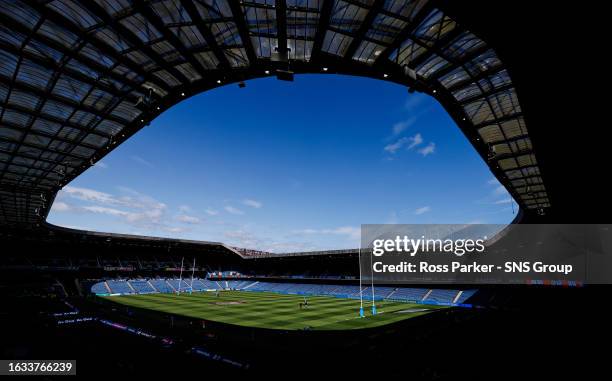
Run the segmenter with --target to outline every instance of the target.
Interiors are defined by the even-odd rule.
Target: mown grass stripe
[[[320,296],[307,296],[309,307],[300,310],[298,305],[304,301],[305,296],[258,292],[222,291],[218,297],[212,292],[201,292],[190,294],[153,294],[105,297],[108,299],[129,306],[149,309],[196,318],[254,327],[285,329],[300,329],[306,326],[321,329],[352,329],[376,326],[421,315],[428,311],[397,314],[393,312],[412,308],[416,306],[420,309],[429,309],[433,306],[416,305],[408,303],[390,302],[377,303],[380,314],[362,319],[358,318],[359,300]],[[370,302],[365,301],[364,306],[369,312]]]

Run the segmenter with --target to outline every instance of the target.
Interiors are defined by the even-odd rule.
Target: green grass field
[[[308,307],[300,309],[298,304],[304,301],[304,296],[259,292],[223,291],[218,297],[212,292],[199,292],[191,294],[159,294],[108,296],[103,298],[124,305],[231,324],[262,328],[291,330],[309,328],[318,330],[345,329],[356,329],[374,327],[426,314],[444,307],[428,305],[394,302],[377,302],[377,315],[371,316],[370,303],[364,304],[365,318],[358,317],[359,300],[320,296],[307,296]]]

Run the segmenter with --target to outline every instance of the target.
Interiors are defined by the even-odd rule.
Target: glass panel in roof
[[[93,14],[87,9],[80,4],[72,0],[55,0],[45,5],[55,12],[76,23],[83,29],[88,29],[101,23],[100,18]]]
[[[24,92],[16,89],[13,89],[10,94],[8,101],[8,105],[14,105],[27,110],[32,111],[36,110],[41,102],[41,98],[28,92]]]
[[[91,157],[95,152],[93,149],[81,146],[77,146],[70,152],[74,155],[78,157],[87,158]]]
[[[105,119],[100,122],[95,128],[95,130],[108,136],[113,136],[120,132],[123,128],[124,126],[118,123]]]
[[[191,82],[193,82],[201,79],[202,77],[196,69],[189,63],[185,63],[173,67],[177,70]]]
[[[419,12],[428,0],[385,0],[383,7],[384,10],[402,17],[412,21],[417,13]]]
[[[492,49],[488,51],[478,56],[464,65],[465,69],[473,76],[475,76],[482,72],[501,66],[501,62]]]
[[[148,56],[142,52],[138,50],[134,50],[129,52],[124,55],[136,64],[146,71],[149,71],[155,68],[157,68],[157,64]]]
[[[384,50],[384,46],[368,41],[362,41],[352,58],[358,61],[371,65],[375,62],[378,57]]]
[[[88,127],[97,117],[93,114],[89,112],[86,112],[78,110],[74,112],[74,113],[70,118],[70,122],[71,124],[83,127]],[[100,110],[99,108],[98,111]]]
[[[53,89],[52,93],[54,94],[70,100],[70,101],[80,103],[88,93],[92,86],[90,85],[74,79],[64,74],[61,74],[56,83]]]
[[[176,27],[170,28],[171,32],[176,35],[184,46],[188,48],[201,47],[208,46],[206,41],[196,26],[182,26],[180,27]]]
[[[80,130],[72,127],[66,126],[64,126],[57,135],[58,138],[61,138],[67,140],[74,140],[83,132]]]
[[[108,144],[109,140],[109,139],[96,134],[90,133],[83,139],[83,143],[100,148]]]
[[[183,6],[180,0],[165,0],[150,4],[151,7],[164,24],[187,22],[192,21],[187,11]]]
[[[123,52],[131,48],[130,46],[124,37],[117,33],[109,27],[103,27],[98,29],[94,32],[94,36],[99,40],[103,42],[109,46],[113,49],[118,52]]]
[[[426,45],[431,47],[439,40],[456,27],[456,23],[442,12],[438,10],[433,10],[421,24],[417,28],[414,33],[414,38]]]
[[[255,34],[271,35],[276,36],[277,34],[275,16],[276,18],[276,9],[269,7],[266,8],[243,5],[243,10],[249,30]]]
[[[380,42],[384,44],[388,44],[392,43],[400,32],[405,29],[408,23],[399,19],[380,13],[374,19],[370,28],[366,34],[366,37]]]
[[[517,118],[515,119],[507,120],[501,123],[493,124],[480,128],[478,131],[485,143],[491,143],[523,136],[527,135],[527,131],[521,118]]]
[[[505,69],[490,75],[478,81],[478,85],[485,91],[490,91],[494,89],[501,88],[499,87],[510,85],[511,81],[508,73]]]
[[[497,162],[499,167],[503,170],[513,169],[519,167],[515,158],[505,158],[507,159],[498,160]]]
[[[37,40],[30,39],[24,49],[27,52],[32,54],[36,56],[42,60],[46,61],[50,60],[57,64],[64,57],[63,53],[51,48]]]
[[[129,122],[133,120],[139,116],[143,112],[138,109],[131,102],[125,101],[121,101],[113,110],[111,114]]]
[[[0,39],[6,44],[15,47],[21,47],[26,37],[25,35],[7,27],[1,24],[0,25]]]
[[[440,84],[447,89],[453,88],[459,84],[461,84],[471,79],[470,75],[461,67],[459,67],[446,74],[439,78]]]
[[[130,0],[98,0],[100,5],[109,15],[114,16],[125,11],[125,10],[130,8]]]
[[[8,78],[12,78],[17,67],[18,57],[10,53],[0,50],[0,75]]]
[[[243,48],[232,48],[230,49],[224,49],[224,53],[229,62],[232,67],[243,67],[248,66],[249,62],[247,57],[246,52]]]
[[[133,15],[126,18],[121,19],[120,23],[138,37],[141,41],[145,43],[149,43],[150,41],[158,39],[162,37],[162,34],[147,20],[140,14],[138,13]]]
[[[352,37],[339,33],[331,31],[327,31],[322,45],[322,51],[332,54],[340,56],[344,56],[345,53],[353,39]]]
[[[53,135],[58,132],[61,127],[62,126],[58,123],[57,123],[40,118],[36,118],[36,119],[32,125],[32,130],[37,131],[43,132],[49,135]]]
[[[471,33],[466,31],[462,33],[447,45],[443,49],[447,57],[454,60],[460,60],[470,53],[480,48],[485,45],[482,40]]]
[[[521,109],[516,96],[514,89],[509,89],[494,94],[487,97],[487,100],[491,107],[496,117],[499,118],[506,116],[514,115],[521,112]]]
[[[287,21],[287,36],[294,38],[299,38],[312,40],[315,37],[319,21],[319,12],[309,12],[301,10],[295,10],[288,8],[286,13]]]
[[[353,4],[351,4],[341,0],[335,0],[330,21],[330,26],[339,30],[351,33],[356,31],[360,26],[368,12],[368,10]]]
[[[175,87],[180,85],[181,83],[176,77],[169,73],[165,70],[160,70],[153,73],[154,76],[160,79],[169,86],[171,87]]]
[[[38,30],[37,33],[53,40],[57,43],[67,48],[71,48],[75,46],[80,39],[78,36],[64,28],[48,20],[45,20]]]
[[[287,0],[286,3],[287,3],[287,7],[303,8],[314,9],[320,10],[321,6],[322,6],[323,0]]]
[[[0,126],[0,139],[5,139],[15,141],[20,141],[22,137],[24,134],[24,132],[17,129],[15,129],[7,128],[6,126],[2,126],[1,128]]]
[[[112,95],[98,88],[94,88],[86,98],[83,103],[85,106],[92,107],[99,111],[103,111],[113,98]]]
[[[10,17],[15,20],[17,20],[22,24],[27,26],[31,29],[35,26],[40,19],[39,13],[29,6],[26,2],[18,0],[4,2],[0,8],[0,13],[4,14]]]
[[[25,127],[29,125],[33,118],[28,114],[23,113],[9,109],[5,109],[2,118],[2,122],[21,127]]]
[[[396,63],[401,66],[408,65],[416,58],[424,52],[424,48],[414,43],[411,39],[408,39],[402,43],[399,49],[395,49],[389,56],[389,60]]]
[[[79,54],[86,57],[107,68],[111,67],[115,64],[115,60],[102,52],[91,44],[87,44],[80,50]]]
[[[261,58],[269,58],[278,46],[278,42],[276,38],[265,37],[255,36],[251,36],[251,42],[255,51],[257,56]]]
[[[176,52],[176,47],[175,47],[167,41],[164,40],[151,44],[150,46],[151,49],[158,54],[163,57],[169,55],[175,54]],[[171,28],[172,31],[176,34],[177,34],[176,29],[179,29],[177,28]]]
[[[427,79],[428,78],[438,71],[447,67],[451,64],[442,57],[441,57],[433,53],[431,56],[416,68],[416,71],[419,76]]]
[[[524,167],[537,165],[537,161],[534,154],[527,154],[519,156],[515,159],[520,167]]]
[[[452,94],[455,99],[460,102],[474,97],[482,94],[482,90],[478,84],[472,83],[463,88],[453,91]]]
[[[487,102],[483,100],[478,100],[468,104],[463,107],[466,114],[468,118],[473,124],[478,125],[491,120],[495,120],[495,116],[492,111]]]
[[[48,99],[42,109],[42,113],[50,116],[59,120],[64,120],[68,119],[74,110],[75,109],[65,104],[59,103]]]
[[[19,67],[19,71],[17,76],[17,80],[22,83],[37,87],[41,89],[45,89],[49,82],[54,71],[49,70],[42,66],[32,61],[27,59],[23,59]]]
[[[224,17],[231,17],[232,15],[231,9],[227,1],[228,0],[204,0],[194,2],[198,11],[200,15],[204,20],[217,19]]]
[[[219,62],[216,56],[211,52],[203,52],[194,54],[195,59],[205,68],[208,69],[213,69],[217,67],[219,63]]]
[[[293,60],[301,60],[306,61],[310,60],[313,45],[313,41],[303,40],[287,39],[287,45],[289,49],[289,58]]]
[[[210,29],[218,45],[222,47],[227,46],[236,46],[242,44],[241,38],[238,31],[236,23],[232,22],[218,22],[210,25]]]

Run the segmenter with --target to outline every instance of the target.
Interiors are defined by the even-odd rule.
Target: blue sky
[[[89,230],[225,242],[237,246],[278,252],[359,247],[359,224],[374,223],[509,223],[514,217],[509,196],[441,106],[432,98],[422,94],[408,94],[406,88],[387,82],[363,78],[328,75],[302,75],[290,83],[270,78],[249,81],[244,89],[230,85],[192,97],[173,107],[68,185],[58,194],[48,219],[52,224]]]

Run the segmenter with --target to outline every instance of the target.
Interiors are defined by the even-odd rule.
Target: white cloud
[[[245,205],[254,208],[258,209],[262,207],[263,205],[263,203],[262,202],[250,199],[245,199],[241,202]]]
[[[465,224],[470,225],[479,225],[486,224],[486,221],[481,219],[477,219],[475,220],[469,221]]]
[[[391,154],[395,154],[398,150],[404,147],[408,150],[410,150],[419,145],[422,144],[423,140],[422,135],[418,133],[413,136],[409,137],[403,137],[399,139],[393,143],[391,143],[384,147],[385,151]]]
[[[125,211],[120,210],[113,208],[98,206],[86,206],[82,208],[82,209],[86,211],[98,214],[104,214],[114,216],[128,217],[129,213]]]
[[[296,230],[293,230],[292,233],[295,234],[301,235],[310,234],[316,234],[320,231],[319,230],[313,229],[300,229]]]
[[[413,136],[409,138],[410,142],[410,143],[407,148],[409,150],[423,143],[423,139],[420,133],[418,133]]]
[[[431,211],[431,208],[428,206],[422,206],[424,207],[417,208],[414,212],[415,215],[421,215],[430,211]]]
[[[498,185],[499,183],[499,181],[495,178],[491,178],[493,179],[489,179],[487,182],[488,185]]]
[[[177,221],[184,223],[191,224],[198,224],[202,221],[197,217],[183,214],[181,215],[179,215],[176,217]]]
[[[507,194],[507,190],[506,189],[503,185],[500,185],[496,187],[493,192],[494,195],[498,196],[502,195]]]
[[[72,206],[64,202],[59,201],[55,201],[52,206],[51,211],[54,212],[68,212],[72,210],[73,210]]]
[[[150,162],[141,157],[136,155],[132,155],[131,158],[134,161],[145,166],[152,168],[154,168],[154,165]]]
[[[62,200],[60,204],[56,207],[60,211],[69,211],[83,213],[90,213],[110,215],[121,218],[124,222],[140,229],[155,230],[165,230],[168,226],[168,219],[166,215],[167,206],[151,197],[125,187],[118,187],[123,194],[118,196],[92,189],[67,186],[60,192],[59,196]],[[70,206],[64,201],[66,197],[93,204],[94,205],[76,206]]]
[[[206,213],[211,216],[215,216],[219,214],[220,213],[216,210],[209,208],[205,210]]]
[[[116,201],[111,194],[98,191],[92,189],[67,186],[62,189],[62,193],[74,198],[85,201],[104,203],[115,203]]]
[[[498,205],[509,204],[513,201],[512,200],[511,198],[507,198],[505,199],[501,199],[494,202],[494,204]]]
[[[180,205],[179,207],[179,211],[182,213],[188,213],[192,211],[191,207],[187,205]]]
[[[265,242],[254,235],[244,230],[235,230],[233,231],[228,231],[224,232],[225,237],[231,240],[231,244],[236,245],[240,247],[247,248],[261,248]],[[262,250],[266,249],[259,249]]]
[[[404,121],[396,123],[392,126],[392,135],[396,136],[399,135],[413,125],[417,121],[417,117],[412,117]]]
[[[224,208],[228,213],[236,215],[243,215],[244,213],[243,211],[239,209],[232,206],[225,206]]]
[[[328,230],[327,230],[322,231],[326,234],[344,235],[348,236],[352,238],[359,238],[361,234],[361,229],[357,227],[346,226]]]
[[[103,169],[107,169],[108,167],[109,166],[105,163],[100,161],[94,164],[94,167],[102,168]]]
[[[409,140],[407,137],[403,137],[392,143],[391,143],[385,146],[384,149],[387,152],[394,154],[401,148],[406,144],[407,144]]]
[[[309,228],[305,229],[293,230],[292,233],[298,235],[315,235],[319,234],[324,235],[341,235],[346,236],[350,238],[360,238],[361,231],[359,227],[345,226],[334,228],[328,229],[315,229]]]
[[[179,227],[165,227],[161,229],[167,232],[177,234],[177,233],[181,233],[186,231],[186,229]]]
[[[409,111],[413,111],[422,104],[426,101],[427,97],[425,94],[415,93],[409,96],[406,101],[404,105],[405,109]]]
[[[435,144],[434,142],[430,142],[428,145],[418,150],[419,153],[424,156],[424,157],[434,153],[435,151]]]

